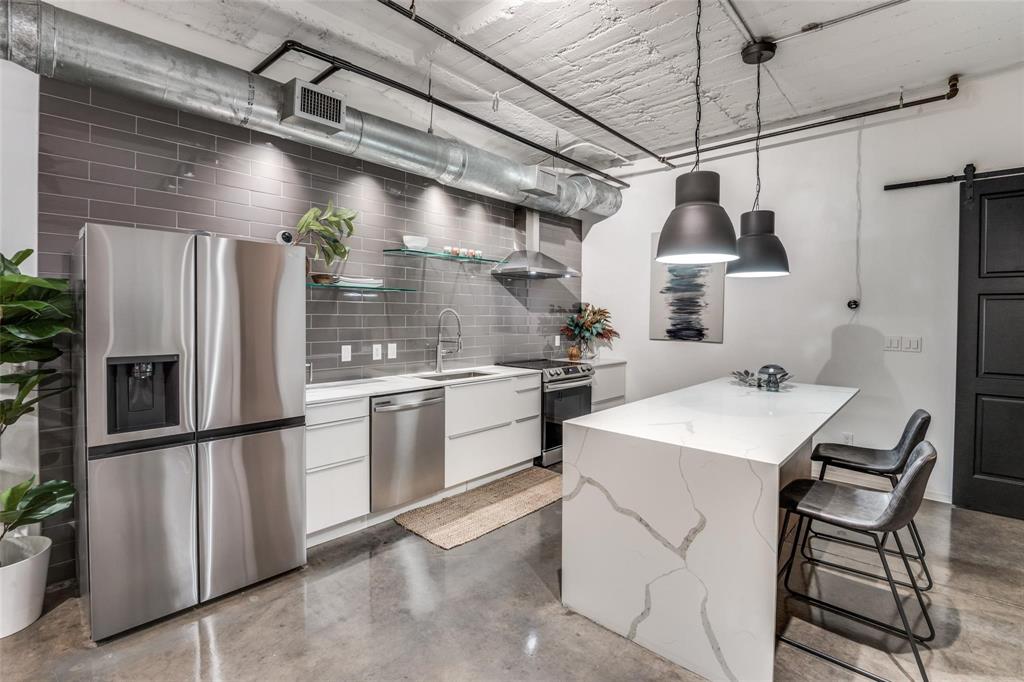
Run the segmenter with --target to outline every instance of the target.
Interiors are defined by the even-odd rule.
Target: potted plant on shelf
[[[606,309],[596,307],[588,303],[581,303],[575,313],[569,317],[561,332],[569,341],[568,358],[573,361],[595,357],[598,343],[603,342],[610,347],[613,339],[620,337],[619,333],[614,329],[611,323],[611,313]]]
[[[0,382],[6,390],[0,402],[0,438],[22,417],[33,412],[40,400],[67,390],[69,386],[48,387],[57,377],[57,370],[40,366],[60,357],[64,352],[55,343],[63,335],[72,333],[72,300],[65,281],[21,274],[19,267],[33,252],[27,248],[8,259],[0,253],[0,365],[11,368],[0,375]],[[47,537],[9,534],[12,530],[35,523],[70,506],[75,493],[71,484],[65,481],[51,481],[33,486],[35,476],[30,477],[0,493],[0,637],[12,634],[32,623],[40,615],[46,580],[51,540]]]
[[[311,244],[315,250],[315,256],[319,256],[328,268],[337,260],[346,260],[350,250],[343,240],[352,236],[355,230],[354,221],[357,216],[356,210],[335,206],[329,201],[326,208],[313,207],[302,216],[295,227],[299,238],[296,244]],[[307,259],[307,275],[311,268]],[[329,279],[331,275],[325,275]]]

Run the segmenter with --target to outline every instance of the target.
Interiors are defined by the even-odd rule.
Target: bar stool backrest
[[[931,420],[931,414],[922,409],[917,409],[911,416],[897,445],[893,451],[899,454],[898,463],[894,468],[896,474],[904,471],[908,463],[911,454],[917,446],[925,439]]]
[[[892,532],[902,529],[911,523],[920,507],[929,478],[937,458],[936,451],[930,442],[922,441],[913,449],[903,475],[890,495],[890,500],[886,509],[879,518],[876,530],[883,532]]]

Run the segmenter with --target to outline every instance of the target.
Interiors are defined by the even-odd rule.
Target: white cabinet
[[[512,421],[513,377],[505,377],[446,386],[445,407],[446,435],[460,435],[476,430]]]
[[[592,411],[595,412],[617,406],[625,403],[626,383],[626,366],[624,363],[611,365],[595,365],[595,371],[592,384]]]
[[[309,406],[307,410],[306,446],[306,477],[307,535],[369,513],[369,401],[366,397]]]
[[[445,486],[450,487],[534,458],[540,454],[541,444],[540,419],[540,375],[535,374],[446,386],[446,417]]]

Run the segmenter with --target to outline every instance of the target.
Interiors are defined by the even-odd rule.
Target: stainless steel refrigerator
[[[275,244],[194,233],[86,224],[74,265],[79,319],[85,324],[74,359],[77,381],[75,470],[78,483],[79,578],[93,639],[101,639],[305,564],[304,403],[305,322],[304,250]]]

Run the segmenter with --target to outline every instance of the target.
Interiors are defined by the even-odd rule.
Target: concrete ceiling
[[[548,146],[574,144],[570,156],[601,167],[614,167],[643,154],[374,0],[55,0],[52,4],[249,69],[287,38],[296,39],[426,91],[429,77],[435,95]],[[695,0],[417,0],[417,12],[611,126],[660,153],[690,147],[694,133]],[[964,74],[967,89],[970,77],[1024,62],[1024,2],[1013,0],[913,0],[822,30],[785,40],[763,73],[762,116],[766,126],[884,99],[895,102],[902,86],[908,95],[925,88],[937,95],[951,73]],[[825,21],[879,4],[883,0],[705,0],[703,15],[703,139],[728,136],[753,127],[754,67],[742,63],[738,52],[752,34],[777,38],[797,31],[808,23]],[[342,71],[323,84],[343,94],[351,105],[425,130],[431,113],[426,103]],[[544,155],[442,111],[434,111],[434,130],[528,162],[541,162]],[[309,79],[325,66],[309,58],[289,57],[264,74],[282,81],[296,76]]]

